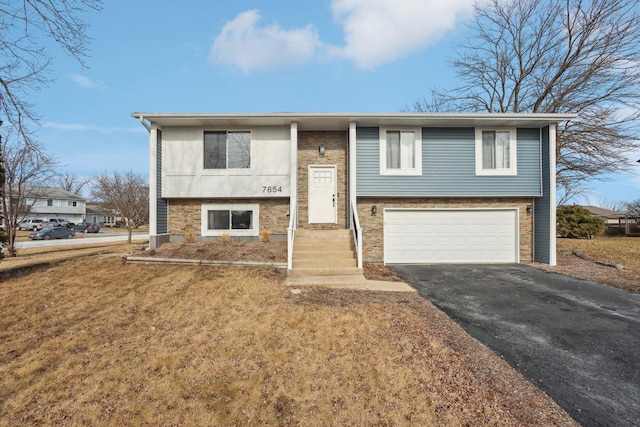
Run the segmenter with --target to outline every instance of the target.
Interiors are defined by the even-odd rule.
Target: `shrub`
[[[605,229],[605,235],[610,236],[620,236],[625,235],[625,228],[621,227],[613,227]]]
[[[225,233],[220,236],[220,242],[225,243],[229,243],[231,240],[231,236],[227,233]]]
[[[561,206],[557,208],[557,233],[564,237],[576,238],[581,237],[591,238],[604,232],[604,222],[602,218],[593,215],[586,209],[580,206],[572,205],[567,206]]]
[[[264,243],[268,243],[270,240],[270,231],[267,229],[262,229],[261,232],[261,241]]]
[[[185,236],[187,243],[195,243],[196,241],[196,237],[193,231],[194,230],[188,230],[185,234]]]

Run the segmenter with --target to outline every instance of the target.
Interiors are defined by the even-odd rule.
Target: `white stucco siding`
[[[163,128],[163,169],[162,196],[169,198],[196,197],[288,197],[290,193],[290,128],[271,128],[237,129],[251,132],[251,167],[246,169],[204,169],[203,129],[183,128]]]

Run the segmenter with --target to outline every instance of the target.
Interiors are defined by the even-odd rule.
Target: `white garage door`
[[[384,209],[384,263],[509,263],[518,262],[518,229],[517,210],[416,210],[410,209],[402,210]]]

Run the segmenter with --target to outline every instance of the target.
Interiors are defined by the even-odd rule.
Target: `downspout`
[[[151,126],[145,122],[145,120],[143,116],[139,116],[139,119],[142,125],[146,128],[148,132],[151,132]]]
[[[349,196],[350,204],[355,208],[357,200],[356,193],[356,126],[356,122],[349,122],[349,134],[348,138],[349,150]]]
[[[550,251],[549,265],[554,266],[557,264],[556,228],[556,153],[557,149],[556,144],[556,123],[551,123],[549,126],[549,183],[550,190],[549,205],[550,213],[549,211]]]

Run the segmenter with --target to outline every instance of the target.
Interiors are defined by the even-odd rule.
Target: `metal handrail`
[[[293,203],[291,203],[292,208],[290,214],[290,221],[287,230],[288,243],[287,247],[288,251],[288,258],[287,262],[288,270],[292,270],[293,252],[294,242],[295,236],[295,232],[297,228],[297,199],[293,196]]]
[[[357,257],[357,266],[359,269],[363,269],[362,248],[362,229],[360,225],[356,207],[353,199],[350,203],[351,207],[350,226],[352,230],[354,237],[354,241],[356,245]]]

